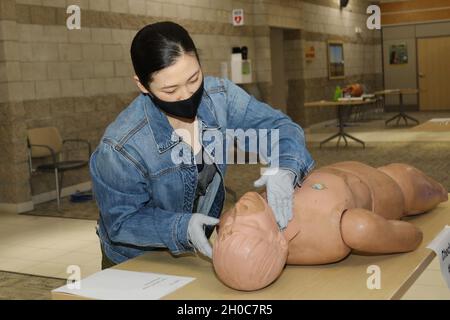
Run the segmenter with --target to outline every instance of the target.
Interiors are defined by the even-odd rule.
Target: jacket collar
[[[164,152],[176,145],[181,141],[181,137],[175,133],[166,116],[159,108],[155,106],[153,102],[149,97],[142,93],[141,92],[140,97],[143,101],[144,112],[148,124],[150,128],[160,153]],[[202,126],[202,131],[210,129],[220,129],[216,116],[213,110],[213,104],[210,96],[204,91],[197,114],[197,116]]]

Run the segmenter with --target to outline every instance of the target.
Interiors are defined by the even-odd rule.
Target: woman
[[[225,130],[240,129],[279,129],[277,165],[272,165],[255,183],[255,187],[266,186],[269,204],[281,229],[285,228],[292,217],[292,196],[295,185],[301,183],[314,166],[314,162],[305,147],[303,130],[284,114],[259,101],[226,78],[204,77],[195,45],[186,30],[174,22],[161,22],[145,26],[135,35],[130,49],[135,74],[134,78],[141,93],[107,128],[99,145],[91,157],[90,168],[96,200],[100,210],[100,217],[97,229],[103,254],[102,269],[158,248],[166,248],[174,255],[195,250],[210,258],[212,253],[208,239],[217,223],[223,207],[225,193],[223,180],[226,168],[224,161],[219,161],[208,148],[208,139],[204,139],[204,133],[225,136]],[[193,161],[178,161],[179,157]]]

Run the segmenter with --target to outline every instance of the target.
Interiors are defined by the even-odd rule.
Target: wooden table
[[[393,117],[385,121],[385,125],[394,120],[397,119],[396,125],[398,125],[400,120],[403,119],[406,126],[408,123],[407,121],[408,119],[417,123],[417,124],[421,123],[417,119],[413,117],[406,114],[404,110],[403,95],[410,94],[415,94],[419,93],[419,89],[408,88],[406,89],[390,89],[386,90],[378,91],[373,94],[378,95],[399,95],[400,102],[399,107],[400,105],[400,110],[398,114],[397,114]]]
[[[368,100],[354,100],[332,101],[324,101],[326,100],[312,102],[308,102],[303,105],[306,107],[337,107],[337,111],[338,125],[339,129],[337,133],[320,142],[320,147],[324,144],[333,139],[338,137],[337,146],[338,148],[341,138],[343,138],[346,146],[348,145],[347,138],[351,139],[363,145],[363,148],[365,148],[365,144],[362,140],[358,139],[347,133],[344,130],[343,109],[348,106],[357,106],[369,104],[377,102],[373,98]]]
[[[269,286],[256,292],[244,292],[233,290],[222,284],[215,275],[211,263],[195,256],[188,256],[175,258],[166,252],[149,253],[114,267],[118,269],[142,272],[152,272],[197,278],[193,282],[164,297],[164,299],[302,299],[400,299],[404,294],[431,262],[435,256],[434,251],[425,248],[445,226],[450,223],[450,201],[441,204],[429,213],[404,219],[414,224],[422,230],[424,237],[420,247],[411,253],[371,256],[365,256],[352,254],[342,261],[334,264],[315,266],[287,266],[279,278]],[[370,266],[379,266],[381,273],[381,289],[367,289],[367,281],[370,275],[366,272]],[[52,299],[84,299],[83,297],[56,293],[52,293]]]

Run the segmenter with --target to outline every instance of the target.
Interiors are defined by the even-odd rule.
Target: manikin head
[[[257,290],[265,287],[274,281],[280,274],[286,262],[288,250],[288,243],[278,228],[272,211],[263,197],[255,192],[248,192],[238,201],[234,207],[223,215],[219,226],[218,235],[213,248],[213,264],[217,275],[226,285],[239,290]]]

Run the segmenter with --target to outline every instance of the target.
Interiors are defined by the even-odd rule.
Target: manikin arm
[[[367,253],[376,253],[381,254],[407,252],[415,250],[422,241],[422,232],[412,224],[404,221],[392,220],[388,220],[365,209],[356,208],[347,210],[342,216],[341,227],[342,239],[348,246],[354,250]]]

